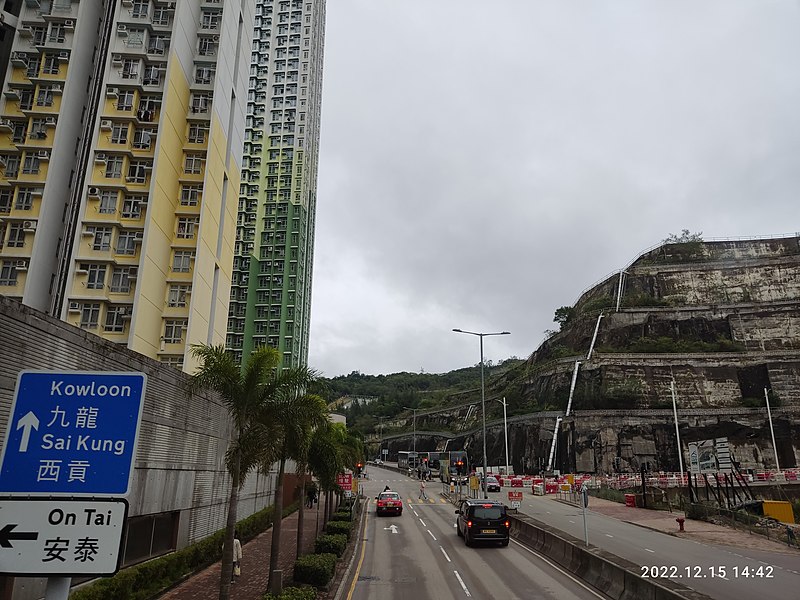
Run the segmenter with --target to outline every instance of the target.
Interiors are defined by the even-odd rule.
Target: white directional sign
[[[398,528],[396,525],[392,525],[389,527],[385,527],[384,530],[389,530],[394,534],[398,533]]]
[[[0,500],[0,573],[13,575],[56,576],[112,575],[118,571],[128,506],[126,500],[83,500],[14,498]]]
[[[0,463],[0,495],[124,496],[128,493],[133,473],[133,465],[145,391],[146,377],[143,373],[27,371],[19,374]]]

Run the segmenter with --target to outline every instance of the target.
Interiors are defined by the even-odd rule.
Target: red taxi
[[[393,514],[402,515],[403,504],[401,499],[399,493],[392,491],[385,491],[376,496],[376,515],[379,516],[386,514]]]

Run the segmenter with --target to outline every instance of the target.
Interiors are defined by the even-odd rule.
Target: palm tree
[[[249,473],[259,464],[268,464],[274,460],[274,446],[268,441],[275,438],[275,425],[257,419],[266,400],[270,395],[274,381],[273,373],[280,360],[280,353],[272,348],[262,348],[251,354],[243,369],[222,345],[214,346],[201,344],[192,346],[191,352],[201,362],[192,378],[191,390],[209,389],[217,392],[228,410],[233,424],[233,437],[226,453],[226,466],[232,480],[228,506],[220,587],[219,600],[229,600],[232,568],[232,553],[226,549],[232,548],[236,523],[239,491]]]
[[[276,450],[275,457],[279,467],[275,492],[274,514],[268,583],[268,590],[275,592],[280,590],[273,590],[273,573],[277,569],[280,549],[281,527],[281,518],[283,507],[283,493],[285,466],[288,460],[302,460],[314,429],[323,426],[328,420],[327,406],[320,396],[305,392],[317,377],[316,372],[306,367],[298,367],[284,370],[275,375],[276,385],[271,396],[261,409],[258,420],[266,428],[276,426],[277,434],[273,441]]]

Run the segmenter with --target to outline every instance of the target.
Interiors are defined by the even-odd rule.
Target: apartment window
[[[129,166],[128,173],[126,179],[127,182],[139,184],[144,184],[146,180],[147,172],[151,167],[151,163],[148,161],[132,161]]]
[[[106,313],[106,317],[104,327],[104,331],[109,332],[114,332],[119,333],[124,332],[124,324],[125,316],[129,313],[130,308],[126,306],[108,306]]]
[[[177,237],[181,239],[194,239],[197,226],[199,221],[199,217],[179,217],[177,224]]]
[[[80,328],[87,329],[97,329],[98,325],[100,309],[100,303],[86,303],[82,305],[80,322],[79,324]]]
[[[81,264],[81,269],[85,268],[88,272],[88,275],[86,285],[87,289],[103,289],[105,284],[106,272],[106,265],[94,264]]]
[[[36,102],[37,106],[47,107],[51,107],[53,104],[53,96],[51,88],[47,87],[41,86],[38,91]]]
[[[194,113],[205,113],[209,111],[211,106],[212,98],[212,94],[192,94],[191,101],[191,111]]]
[[[121,178],[122,169],[123,163],[123,158],[120,156],[110,156],[106,158],[105,177],[110,178],[117,179]]]
[[[184,356],[163,356],[160,358],[160,362],[165,365],[181,370],[183,368],[184,360]]]
[[[2,157],[5,164],[4,170],[7,179],[13,179],[17,177],[19,170],[20,160],[18,155],[6,155]]]
[[[184,206],[197,206],[201,195],[202,186],[191,185],[193,186],[183,185],[181,191],[181,198],[180,203]]]
[[[12,191],[7,189],[3,190],[0,190],[0,214],[9,214],[11,209],[12,201]],[[3,238],[4,237],[0,236],[0,247],[2,247]]]
[[[140,62],[138,59],[126,58],[123,61],[122,69],[119,74],[124,79],[136,79],[138,76],[138,70]]]
[[[24,247],[25,243],[25,233],[23,228],[23,224],[19,223],[15,223],[10,226],[8,240],[6,245],[9,247]]]
[[[112,227],[95,227],[93,232],[94,236],[92,245],[92,249],[96,251],[109,251],[111,246]]]
[[[198,48],[200,56],[212,56],[216,55],[216,43],[210,38],[203,38],[201,37],[199,41],[199,48]]]
[[[210,68],[206,67],[197,67],[195,74],[195,83],[200,84],[211,84],[214,74],[214,70]]]
[[[201,29],[210,30],[214,30],[218,28],[220,19],[221,13],[217,11],[202,11],[201,16]]]
[[[23,121],[13,121],[12,124],[12,140],[15,144],[19,144],[24,143],[27,133],[27,122]]]
[[[22,173],[32,175],[38,174],[40,170],[40,159],[36,156],[26,155],[23,164]]]
[[[137,239],[140,239],[136,232],[132,231],[121,231],[118,237],[116,248],[116,253],[120,255],[135,255],[136,251],[136,243]]]
[[[17,283],[16,261],[10,261],[3,261],[0,267],[0,286],[15,286]]]
[[[201,174],[204,159],[203,155],[197,154],[187,154],[185,160],[184,173],[189,174]]]
[[[63,43],[65,40],[65,28],[63,24],[54,22],[50,24],[50,30],[48,38],[48,42]]]
[[[186,273],[190,272],[191,262],[194,257],[194,251],[175,251],[173,258],[173,266],[172,268],[173,272],[182,272]]]
[[[110,291],[116,293],[129,293],[131,288],[130,267],[118,267],[113,269],[111,278]]]
[[[164,55],[167,48],[169,44],[169,38],[165,36],[152,36],[149,41],[148,48],[148,54]]]
[[[161,83],[161,70],[159,67],[150,65],[152,66],[146,66],[144,73],[143,84],[149,86],[159,86]]]
[[[146,196],[138,195],[134,196],[125,196],[122,209],[122,218],[128,218],[138,219],[141,217],[142,207],[146,202]]]
[[[112,128],[110,140],[112,144],[127,144],[129,127],[127,123],[115,123]]]
[[[171,18],[171,9],[164,8],[160,7],[155,7],[153,14],[152,23],[155,25],[165,26],[170,24]]]
[[[200,144],[205,143],[208,130],[208,128],[206,125],[193,123],[189,127],[189,132],[188,139],[189,143],[196,143]]]
[[[26,75],[29,79],[38,77],[41,66],[41,60],[39,56],[34,57],[36,58],[30,57],[28,59],[28,63],[26,71]]]
[[[187,295],[189,294],[190,286],[181,284],[173,284],[169,286],[168,297],[168,307],[187,307]]]
[[[45,74],[55,75],[59,74],[60,66],[57,54],[49,53],[44,54],[42,73]]]
[[[130,14],[132,18],[145,18],[148,16],[149,8],[149,0],[134,0],[132,8],[130,10]]]
[[[187,319],[165,319],[164,340],[165,343],[181,343],[184,329],[185,329],[187,323]]]
[[[100,204],[98,210],[100,214],[111,214],[116,212],[118,196],[118,192],[113,190],[103,190],[100,194]]]
[[[32,208],[33,198],[33,188],[19,187],[17,192],[17,196],[15,206],[15,210],[29,210]]]
[[[134,102],[134,92],[129,90],[123,91],[121,89],[118,93],[117,106],[116,105],[117,110],[122,111],[132,111]]]
[[[152,140],[152,132],[149,130],[136,129],[134,134],[133,148],[143,150],[148,150],[151,148]]]

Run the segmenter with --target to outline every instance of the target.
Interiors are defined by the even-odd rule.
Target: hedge
[[[295,583],[305,583],[320,587],[325,586],[330,580],[334,574],[337,556],[331,553],[325,553],[321,554],[314,554],[304,555],[297,559],[294,566],[293,578]]]
[[[225,530],[223,529],[194,544],[174,552],[125,569],[110,578],[101,578],[72,592],[69,597],[70,600],[106,600],[110,598],[117,600],[147,600],[163,590],[179,582],[183,577],[221,560]],[[270,506],[236,523],[243,544],[271,526],[274,506]],[[282,514],[285,516],[295,511],[298,505],[295,503],[286,508]]]
[[[351,514],[348,512],[336,512],[331,515],[328,522],[335,521],[347,521],[347,522],[351,521]]]
[[[334,534],[332,535],[320,535],[315,541],[315,553],[319,554],[326,553],[332,553],[339,557],[343,554],[349,538],[343,534]]]
[[[282,592],[278,595],[268,593],[262,596],[262,600],[316,600],[317,595],[316,588],[307,586],[302,587],[290,587],[284,588]]]
[[[352,523],[348,521],[349,522],[335,521],[329,521],[326,527],[326,534],[345,534],[348,540],[350,539],[350,535],[352,528]]]

